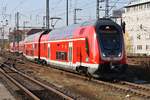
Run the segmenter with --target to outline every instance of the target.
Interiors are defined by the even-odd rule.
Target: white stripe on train
[[[43,41],[39,43],[46,43],[51,42],[49,43],[58,42],[69,42],[70,41],[71,42],[72,41],[85,40],[85,38],[80,38],[76,39],[72,39],[62,40],[57,40],[47,41]],[[26,43],[25,41],[25,44],[30,44],[37,43],[39,42],[32,42]]]
[[[88,67],[89,74],[90,73],[92,74],[98,69],[99,65],[100,64],[95,64],[83,63],[77,62],[74,64],[70,62],[64,62],[52,60],[48,59],[44,57],[39,57],[42,59],[46,61],[47,61],[48,64],[55,65],[60,67],[69,69],[76,70],[76,67],[79,66],[79,65]],[[34,60],[35,58],[39,58],[37,56],[31,57],[33,56],[29,56],[25,54],[23,54],[27,59]]]

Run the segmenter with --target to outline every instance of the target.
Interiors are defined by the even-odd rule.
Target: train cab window
[[[102,43],[104,49],[113,49],[111,50],[115,49],[119,49],[121,45],[121,42],[119,42],[121,38],[121,35],[120,34],[115,27],[111,26],[102,26],[99,30],[101,36],[99,37],[102,39],[100,39]]]
[[[102,27],[101,25],[97,31],[98,38],[100,45],[101,53],[102,51],[105,55],[106,58],[106,56],[115,55],[113,56],[118,56],[122,49],[123,36],[122,33],[121,27],[113,25],[103,25]]]
[[[34,50],[29,51],[32,53],[30,53],[32,57],[34,54]]]

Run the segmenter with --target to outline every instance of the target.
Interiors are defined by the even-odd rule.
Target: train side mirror
[[[121,25],[123,32],[124,33],[125,33],[126,25],[127,24],[123,21]]]

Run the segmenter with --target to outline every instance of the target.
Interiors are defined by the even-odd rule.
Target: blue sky
[[[15,14],[17,11],[20,12],[20,26],[23,26],[23,21],[27,21],[26,26],[42,26],[42,19],[44,15],[45,17],[45,4],[46,0],[0,0],[0,21],[8,19],[9,23],[9,26],[12,27],[15,25],[15,17],[14,19]],[[91,19],[95,19],[96,13],[96,0],[69,0],[69,24],[72,24],[73,22],[73,9],[76,8],[80,8],[83,10],[78,12],[77,13],[77,17],[82,19],[80,20],[82,21],[77,21],[79,22]],[[65,26],[66,20],[65,15],[66,15],[65,11],[66,7],[66,0],[50,0],[50,16],[53,17],[57,16],[62,18],[63,19],[57,22],[56,27],[58,27]],[[111,6],[115,5],[116,6],[112,8],[114,9],[118,9],[121,8],[125,5],[129,3],[130,0],[110,0],[110,4]],[[101,12],[101,16],[103,16],[103,12]],[[103,6],[103,3],[102,4]]]

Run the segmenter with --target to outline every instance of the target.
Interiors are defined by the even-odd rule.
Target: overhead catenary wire
[[[95,14],[94,15],[92,11],[90,14],[90,15],[89,14],[89,13],[86,12],[90,10],[88,9],[92,10],[90,11],[95,10],[96,3],[95,0],[90,0],[86,1],[80,0],[69,0],[69,14],[72,18],[73,12],[74,7],[80,8],[82,9],[82,13],[80,13],[80,15],[84,14],[86,16],[90,16],[91,15],[92,17],[96,15]],[[66,13],[65,9],[66,9],[64,5],[65,5],[65,1],[67,0],[56,0],[52,2],[54,3],[50,6],[51,8],[50,10],[54,9],[53,10],[53,11],[51,15],[52,16],[56,16],[65,17],[65,13]],[[28,16],[26,17],[27,19],[30,14],[25,14],[31,12],[33,17],[33,15],[37,15],[39,13],[43,15],[44,17],[45,10],[43,8],[32,10],[33,8],[32,9],[28,11],[24,11],[24,10],[25,9],[21,8],[23,4],[27,2],[27,0],[18,0],[18,2],[17,2],[15,7],[12,8],[11,12],[15,12],[15,11],[19,10],[20,7],[23,12],[21,13],[25,15],[25,16],[23,17]],[[122,0],[118,0],[117,4],[120,3],[125,2]],[[114,2],[115,4],[115,0],[109,2],[113,3]],[[5,0],[2,1],[6,2]],[[8,1],[10,0],[6,0]],[[64,18],[63,20],[65,20]]]
[[[58,0],[56,3],[56,5],[50,9],[57,9],[60,4],[61,4],[63,0]]]
[[[15,12],[15,10],[25,3],[27,0],[21,0],[12,10],[11,12]]]
[[[120,0],[116,0],[116,1],[112,7],[111,5],[111,9],[110,7],[109,12],[114,8],[119,1]]]

